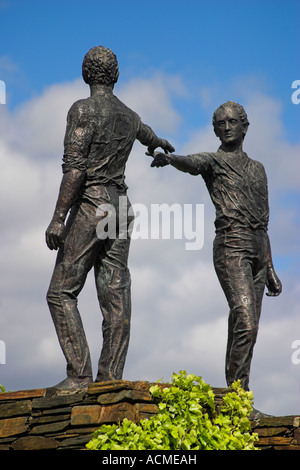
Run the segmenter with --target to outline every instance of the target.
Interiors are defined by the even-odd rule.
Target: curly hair
[[[98,83],[108,85],[116,83],[118,79],[119,74],[118,63],[116,55],[109,49],[102,46],[97,46],[92,48],[85,54],[82,65],[82,75],[83,79],[86,83],[90,85],[94,83]]]
[[[235,108],[238,111],[241,121],[246,128],[248,127],[250,123],[249,123],[247,115],[243,107],[239,104],[235,102],[231,101],[227,101],[227,102],[219,106],[215,111],[213,115],[212,122],[212,123],[215,128],[216,124],[216,115],[218,111],[223,109],[227,107]]]

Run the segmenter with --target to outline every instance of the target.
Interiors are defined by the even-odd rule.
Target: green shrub
[[[215,397],[212,388],[202,380],[200,376],[188,375],[182,370],[179,374],[173,374],[171,386],[166,387],[155,385],[149,388],[154,399],[158,401],[159,412],[149,419],[145,419],[136,424],[125,418],[120,424],[103,425],[93,435],[93,439],[85,446],[90,450],[256,450],[254,443],[258,438],[257,434],[251,433],[251,424],[249,418],[252,408],[253,394],[242,389],[239,382],[235,382],[228,393],[224,397],[220,411],[216,413]]]
[[[5,387],[3,387],[0,383],[0,393],[3,392],[5,392]]]

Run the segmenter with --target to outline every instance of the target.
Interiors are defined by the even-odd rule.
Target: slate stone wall
[[[137,422],[145,418],[149,418],[158,411],[157,406],[152,400],[149,391],[150,383],[142,381],[132,382],[123,380],[119,381],[91,384],[87,391],[58,391],[54,389],[39,389],[0,393],[0,450],[82,450],[90,439],[92,434],[102,423],[115,423],[125,418]],[[263,449],[282,450],[300,450],[300,416],[295,416],[265,418],[253,423],[253,430],[259,434],[259,442],[257,446]],[[222,398],[228,389],[213,389],[217,403],[221,404]]]

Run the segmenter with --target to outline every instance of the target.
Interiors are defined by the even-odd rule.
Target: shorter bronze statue
[[[116,237],[102,237],[97,236],[97,226],[105,214],[98,210],[101,205],[111,204],[118,212],[120,198],[126,199],[128,213],[130,208],[125,181],[125,166],[135,140],[138,139],[143,145],[148,146],[148,153],[152,154],[156,147],[160,147],[165,151],[173,152],[174,148],[167,141],[156,136],[152,129],[141,121],[140,117],[119,100],[113,93],[114,85],[117,81],[119,74],[117,58],[112,51],[102,46],[92,48],[85,56],[82,65],[83,80],[90,86],[90,97],[75,102],[68,113],[66,133],[64,142],[63,175],[55,211],[51,222],[46,232],[46,242],[50,249],[59,250],[47,297],[49,307],[61,347],[67,362],[67,378],[55,386],[64,389],[84,386],[93,381],[92,368],[89,349],[77,304],[77,298],[85,283],[88,272],[94,267],[96,287],[103,318],[103,344],[97,372],[96,381],[118,380],[122,377],[129,341],[131,310],[130,274],[128,267],[128,257],[130,242],[130,234],[124,235],[124,228],[116,227]],[[132,221],[128,216],[126,230]]]
[[[267,296],[278,296],[282,289],[281,283],[275,272],[272,260],[268,229],[269,212],[267,178],[262,164],[249,158],[243,150],[243,143],[249,124],[245,109],[236,103],[230,101],[218,107],[213,116],[213,125],[215,134],[221,141],[221,145],[215,153],[200,153],[184,156],[155,152],[151,167],[161,167],[169,164],[181,171],[196,175],[202,175],[216,210],[215,228],[216,232],[213,249],[214,267],[230,308],[228,327],[228,336],[226,358],[226,380],[229,387],[235,380],[240,380],[243,388],[249,391],[249,376],[253,350],[257,337],[263,294],[266,285],[268,289]]]

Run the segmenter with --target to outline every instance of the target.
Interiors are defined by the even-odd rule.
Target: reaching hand
[[[164,151],[166,153],[170,152],[171,153],[175,151],[175,148],[166,140],[162,139],[161,146],[161,147]]]
[[[175,148],[166,140],[161,138],[159,147],[161,147],[164,151],[166,153],[175,151]],[[153,156],[155,149],[159,146],[155,146],[153,147],[149,146],[147,150],[146,155]]]
[[[282,286],[281,282],[273,269],[269,269],[267,274],[267,278],[266,285],[269,291],[265,294],[268,296],[278,296],[282,291]]]
[[[52,221],[46,231],[46,241],[47,245],[50,250],[57,250],[63,243],[63,236],[65,228],[64,224],[61,222],[56,221]]]
[[[169,159],[168,155],[163,153],[155,152],[153,160],[151,164],[151,167],[161,167],[165,166],[169,164]]]

